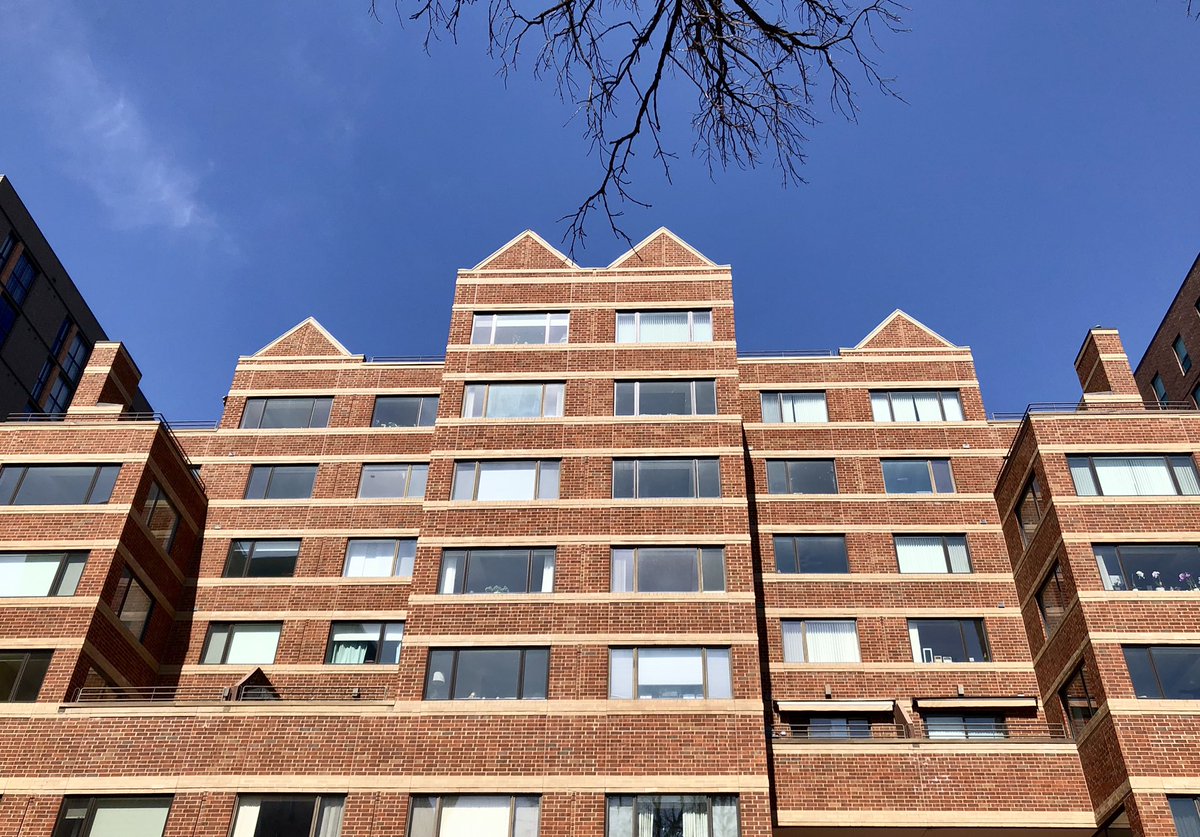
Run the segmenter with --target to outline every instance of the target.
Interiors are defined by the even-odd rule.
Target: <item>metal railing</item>
[[[419,355],[397,356],[367,356],[364,360],[368,363],[416,364],[440,364],[445,362],[445,354],[438,355]]]
[[[824,357],[839,357],[840,353],[835,349],[794,349],[790,350],[776,350],[738,351],[737,355],[738,359],[745,358],[770,359],[775,358],[783,359],[797,357],[811,357],[815,358]]]
[[[1032,414],[1071,414],[1085,412],[1101,415],[1106,414],[1124,414],[1132,410],[1143,409],[1149,412],[1196,412],[1198,408],[1193,401],[1173,401],[1165,402],[1153,401],[1102,403],[1091,403],[1081,400],[1069,402],[1037,402],[1028,404],[1024,411],[1018,412],[995,411],[990,414],[992,419],[998,421],[1022,421]]]
[[[868,742],[884,740],[916,742],[927,741],[968,741],[974,743],[1031,743],[1072,740],[1071,732],[1061,724],[1044,722],[1036,719],[1006,719],[993,724],[968,724],[964,726],[953,726],[942,724],[929,725],[919,722],[913,724],[891,723],[851,724],[845,727],[832,727],[827,724],[795,723],[778,723],[771,726],[769,733],[772,740],[783,743],[843,743]]]
[[[378,685],[282,684],[247,684],[240,687],[208,684],[191,684],[175,686],[122,687],[118,686],[82,687],[77,689],[74,702],[79,704],[118,703],[197,703],[275,701],[303,702],[307,701],[334,702],[375,701],[388,699],[388,686]]]

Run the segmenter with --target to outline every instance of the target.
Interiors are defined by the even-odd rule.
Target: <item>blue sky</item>
[[[238,355],[251,353],[306,316],[313,314],[353,351],[377,355],[437,354],[444,348],[455,269],[473,264],[527,227],[558,243],[565,229],[559,222],[599,175],[571,108],[526,74],[500,80],[475,26],[424,53],[419,27],[368,18],[365,0],[92,4],[51,0],[0,0],[0,77],[5,78],[0,162],[111,336],[129,344],[152,404],[175,420],[216,417]],[[907,103],[864,91],[857,125],[832,117],[812,130],[805,185],[783,189],[771,168],[715,174],[690,157],[685,120],[667,134],[679,156],[671,186],[647,166],[635,187],[652,209],[629,208],[623,223],[635,239],[664,224],[734,273],[739,344],[744,351],[849,346],[899,306],[952,340],[973,346],[989,410],[1019,410],[1029,401],[1066,401],[1079,395],[1071,364],[1087,327],[1119,327],[1136,361],[1200,247],[1200,25],[1174,0],[1133,4],[1116,0],[1012,0],[1002,3],[926,0],[905,16],[909,33],[883,37],[881,62]],[[578,262],[605,265],[627,248],[597,224]],[[686,102],[673,102],[670,114],[686,120]]]

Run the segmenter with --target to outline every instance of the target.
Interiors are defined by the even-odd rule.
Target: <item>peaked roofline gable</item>
[[[958,346],[908,314],[901,309],[895,309],[857,344],[852,349],[862,349],[869,348],[869,344],[891,324],[899,319],[917,328],[948,348],[960,349],[965,347]]]
[[[471,271],[484,270],[488,264],[496,259],[525,240],[531,240],[554,256],[562,261],[565,268],[574,269],[579,267],[571,259],[532,230],[527,229],[519,234],[486,257],[469,270]]]
[[[309,316],[261,348],[250,356],[255,357],[263,355],[305,327],[309,326],[316,329],[323,338],[336,350],[337,354],[349,357],[353,356],[351,352],[313,317]]]
[[[642,249],[660,237],[665,237],[694,256],[706,266],[719,267],[716,263],[700,252],[663,225],[651,233],[641,241],[609,264],[607,270],[621,267],[623,263],[638,255]]]

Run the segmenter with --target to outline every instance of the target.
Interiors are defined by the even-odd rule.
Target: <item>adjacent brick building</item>
[[[1200,785],[1191,653],[1200,643],[1200,526],[1194,456],[1200,433],[1196,411],[1146,409],[1115,332],[1092,331],[1077,362],[1085,395],[1081,404],[1002,421],[987,418],[970,352],[898,311],[853,347],[828,354],[738,356],[730,272],[662,229],[605,268],[582,268],[529,232],[457,277],[445,358],[426,362],[357,356],[311,319],[239,362],[217,427],[171,428],[136,408],[138,369],[118,343],[98,342],[62,420],[0,423],[0,730],[0,834],[237,837],[276,835],[452,837],[826,837],[861,833],[1086,837],[1102,829],[1192,837]]]

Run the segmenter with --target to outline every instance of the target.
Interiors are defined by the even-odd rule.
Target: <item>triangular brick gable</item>
[[[715,264],[666,228],[660,228],[648,237],[621,256],[608,267],[612,268],[669,267],[715,267]]]
[[[350,352],[313,318],[309,317],[255,353],[254,357],[339,357],[350,356]]]
[[[860,342],[854,349],[910,349],[933,348],[959,348],[929,328],[902,311],[896,310]]]
[[[476,265],[472,270],[573,269],[577,266],[566,256],[557,250],[535,233],[527,230]]]

